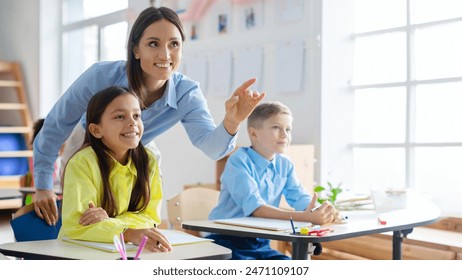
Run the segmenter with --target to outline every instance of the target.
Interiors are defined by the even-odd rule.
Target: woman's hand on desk
[[[131,242],[137,245],[139,245],[144,236],[148,237],[145,247],[148,250],[154,252],[167,252],[172,250],[172,247],[165,236],[156,228],[140,229],[132,229],[128,228],[124,233],[124,240],[127,242]]]

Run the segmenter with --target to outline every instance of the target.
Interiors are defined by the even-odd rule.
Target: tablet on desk
[[[261,229],[276,231],[281,231],[292,230],[291,224],[289,220],[269,219],[265,218],[251,217],[239,217],[241,218],[222,219],[214,220],[215,223],[218,223],[231,225],[247,227]],[[298,222],[294,221],[295,228],[310,227],[313,225],[309,222]]]

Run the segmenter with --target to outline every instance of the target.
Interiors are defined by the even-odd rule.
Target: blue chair
[[[13,214],[13,218],[10,222],[11,227],[12,227],[15,239],[17,242],[41,240],[56,239],[57,237],[62,223],[60,214],[56,225],[52,226],[48,225],[45,220],[37,216],[34,209],[34,204],[32,203],[21,208],[15,213]],[[61,200],[57,200],[58,207],[60,213],[61,206]]]

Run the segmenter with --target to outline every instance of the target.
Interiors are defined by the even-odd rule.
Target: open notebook
[[[251,217],[239,217],[241,218],[222,219],[214,220],[215,223],[227,224],[231,225],[247,227],[277,231],[281,231],[292,230],[291,224],[289,220],[269,219],[265,218]],[[293,221],[295,228],[307,227],[311,227],[313,225],[309,222],[299,222]]]
[[[211,239],[203,238],[194,236],[180,231],[160,229],[160,230],[168,240],[172,246],[176,246],[188,244],[214,241]],[[71,239],[65,237],[61,240],[68,242],[88,247],[105,251],[112,252],[117,252],[116,246],[112,243],[95,242],[79,240]],[[126,251],[136,251],[138,248],[138,246],[130,243],[126,243]]]

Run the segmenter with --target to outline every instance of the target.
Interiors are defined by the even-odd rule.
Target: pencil
[[[312,212],[313,212],[319,209],[322,205],[323,204],[319,205],[310,210]]]
[[[293,234],[297,234],[296,233],[293,221],[292,217],[290,217],[290,221],[293,233]]]

